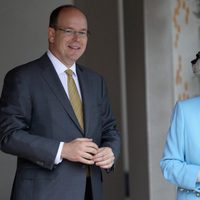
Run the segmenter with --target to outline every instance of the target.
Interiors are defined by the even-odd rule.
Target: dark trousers
[[[91,177],[87,177],[86,180],[86,185],[85,196],[85,200],[93,200],[92,189],[91,181]]]

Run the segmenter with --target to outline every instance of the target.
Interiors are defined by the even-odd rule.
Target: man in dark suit
[[[15,68],[6,74],[0,102],[0,147],[2,151],[17,156],[17,168],[11,196],[11,200],[101,200],[102,178],[101,168],[107,171],[112,171],[115,161],[119,154],[120,146],[120,138],[107,96],[104,81],[102,77],[91,70],[80,65],[76,64],[77,59],[83,54],[86,48],[88,36],[88,29],[86,16],[80,9],[74,6],[65,5],[57,8],[51,13],[48,34],[49,50],[41,58]]]

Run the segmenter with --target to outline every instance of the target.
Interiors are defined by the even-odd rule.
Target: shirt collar
[[[50,50],[49,51],[48,49],[47,54],[53,65],[58,75],[63,74],[61,73],[66,73],[64,72],[68,69],[70,69],[64,65],[59,59],[52,54]],[[74,63],[70,68],[73,72],[74,75],[77,76],[76,69],[76,64]]]

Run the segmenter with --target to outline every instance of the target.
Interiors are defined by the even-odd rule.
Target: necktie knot
[[[73,75],[73,71],[70,69],[69,69],[65,71],[67,75],[72,76]]]

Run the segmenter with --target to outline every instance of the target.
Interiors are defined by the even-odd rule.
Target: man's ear
[[[55,29],[51,27],[48,27],[48,39],[49,43],[54,43],[55,37]]]

